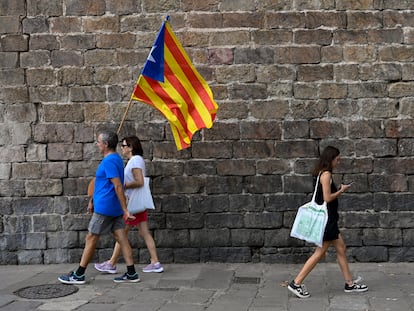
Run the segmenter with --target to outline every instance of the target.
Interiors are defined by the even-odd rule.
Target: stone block
[[[380,224],[380,215],[371,213],[364,213],[356,211],[349,211],[351,212],[344,213],[340,215],[340,227],[345,226],[348,228],[377,228],[381,227]]]
[[[26,244],[25,246],[26,250],[33,250],[46,249],[46,233],[42,232],[36,232],[34,233],[26,233]]]
[[[43,258],[44,264],[55,264],[68,263],[74,261],[74,259],[70,257],[71,255],[69,251],[70,250],[58,248],[56,249],[48,249],[43,251]]]
[[[295,120],[291,121],[284,121],[282,124],[282,135],[284,139],[310,138],[309,137],[309,122],[304,120]]]
[[[7,242],[7,246],[9,250],[25,249],[25,233],[29,232],[33,232],[32,220],[30,216],[10,216],[4,217],[3,215],[4,227],[4,231],[12,234],[6,237],[8,238]]]
[[[404,247],[400,248],[396,247],[398,248],[390,248],[389,251],[389,261],[392,262],[413,262],[414,260],[414,248],[412,247]]]
[[[222,83],[228,83],[232,81],[237,82],[246,83],[250,82],[254,82],[256,78],[255,75],[255,71],[253,66],[237,65],[239,66],[218,67],[215,73],[217,82]]]
[[[374,170],[373,172],[377,174],[403,174],[407,173],[410,174],[413,170],[412,166],[414,162],[414,160],[407,158],[394,160],[383,158],[385,159],[375,159],[373,165]]]
[[[28,16],[34,16],[43,14],[46,16],[59,16],[63,15],[63,7],[61,2],[56,0],[52,1],[44,0],[36,1],[38,0],[29,0],[27,4],[27,12]]]
[[[26,149],[26,161],[30,162],[45,161],[46,159],[46,145],[38,144],[30,144]]]
[[[85,17],[81,19],[83,20],[79,20],[79,25],[80,27],[82,21],[83,23],[83,28],[85,32],[97,33],[100,32],[115,32],[119,31],[120,26],[119,25],[119,20],[117,16],[107,16],[95,17],[91,16],[93,17]],[[68,23],[72,25],[72,22]]]
[[[299,83],[294,83],[293,88],[293,95],[294,93],[296,99],[318,99],[318,87],[313,83],[307,83],[297,82]]]
[[[17,265],[18,263],[17,254],[14,252],[13,252],[4,251],[0,252],[0,264],[5,265]]]
[[[27,162],[29,163],[14,163],[13,166],[13,173],[12,175],[14,179],[37,179],[41,178],[41,163],[31,162]]]
[[[378,53],[379,60],[385,62],[389,61],[393,61],[397,59],[401,62],[412,62],[414,59],[414,47],[412,46],[398,45],[393,45],[389,46],[385,46],[381,48],[379,48]]]
[[[229,205],[229,200],[228,196],[223,194],[224,195],[210,195],[190,196],[190,203],[189,207],[191,212],[198,212],[202,213],[215,212],[221,212],[228,211]]]
[[[20,85],[24,84],[24,71],[23,69],[19,69],[15,68],[17,69],[4,69],[0,71],[0,83],[7,86]]]
[[[318,147],[316,142],[311,140],[295,140],[293,141],[281,141],[276,142],[275,155],[279,158],[286,159],[290,157],[301,158],[318,157]]]
[[[265,237],[265,233],[263,230],[257,229],[245,229],[241,228],[239,229],[232,229],[231,232],[231,242],[232,246],[240,247],[244,246],[244,247],[248,246],[249,247],[259,247],[263,246]]]
[[[255,161],[249,160],[245,160],[239,159],[241,160],[221,160],[217,162],[217,174],[222,176],[229,175],[235,175],[235,176],[239,175],[244,176],[255,175],[256,171],[255,165]]]
[[[169,229],[193,229],[202,228],[204,225],[204,215],[200,213],[175,213],[173,214],[166,214],[166,228]]]
[[[242,263],[251,262],[252,257],[251,252],[249,247],[213,247],[209,249],[208,256],[204,257],[204,261],[222,262],[235,263]]]
[[[335,29],[345,29],[347,24],[347,19],[346,12],[336,11],[328,11],[330,12],[314,10],[306,12],[306,23],[305,27],[307,28],[314,29],[322,27],[327,27]],[[304,3],[309,1],[303,1]]]
[[[29,49],[34,51],[33,53],[25,55],[25,60],[28,64],[36,62],[36,56],[42,56],[44,59],[47,54],[48,65],[50,62],[50,53],[39,54],[33,54],[37,50],[49,50],[47,51],[59,49],[60,45],[57,35],[45,34],[32,34],[29,44]],[[44,62],[44,60],[40,60],[40,62]],[[42,51],[37,51],[40,52]]]
[[[43,106],[44,120],[47,122],[67,122],[78,123],[84,121],[83,111],[80,104],[70,103],[72,104],[44,104]]]
[[[13,204],[14,211],[15,215],[21,216],[28,215],[43,214],[54,213],[53,203],[53,199],[46,197],[31,197],[29,198],[20,198],[14,199]]]
[[[87,231],[88,226],[90,218],[90,215],[85,214],[77,215],[69,215],[71,214],[63,216],[62,221],[62,227],[67,231]],[[84,241],[84,238],[82,238],[82,241]],[[85,245],[79,245],[82,247]]]
[[[403,211],[396,213],[385,211],[380,213],[380,227],[383,228],[414,228],[414,219],[410,216],[412,216],[411,212]]]
[[[391,120],[386,120],[384,124],[385,126],[386,137],[398,138],[405,137],[413,137],[414,129],[413,125],[414,123],[413,119],[403,119],[395,120],[389,119]]]
[[[216,165],[217,165],[215,160],[192,160],[184,164],[183,171],[186,175],[198,175],[202,174],[211,175],[215,175],[216,173]],[[161,175],[161,171],[160,168],[162,167],[158,167],[158,174],[156,175]],[[154,173],[156,172],[154,169]]]
[[[281,124],[277,122],[271,121],[267,122],[263,121],[261,122],[240,122],[240,135],[241,139],[248,140],[260,140],[273,139],[280,140],[282,132],[281,129]]]
[[[170,195],[165,197],[164,197],[161,202],[161,206],[162,212],[167,213],[185,213],[189,211],[189,199],[186,197],[179,195]]]
[[[84,65],[84,62],[82,54],[78,51],[52,51],[50,56],[51,58],[51,64],[55,67],[72,66],[76,66],[80,67]]]
[[[357,152],[356,154],[359,156],[372,156],[376,158],[391,156],[396,156],[398,151],[397,150],[397,141],[393,139],[360,139],[355,145]]]
[[[348,89],[346,84],[338,83],[321,83],[319,87],[319,97],[322,99],[338,99],[347,98],[348,90]]]
[[[414,229],[403,229],[402,232],[402,241],[403,241],[402,245],[404,246],[408,246],[410,247],[414,246]]]
[[[246,100],[253,99],[266,99],[267,97],[267,90],[266,85],[262,84],[252,84],[248,83],[250,84],[234,84],[229,87],[229,98],[233,100],[238,99],[242,99]]]
[[[388,249],[384,246],[368,246],[364,247],[361,247],[353,249],[352,250],[352,257],[354,257],[357,261],[364,262],[381,262],[388,261]]]
[[[61,231],[63,230],[62,225],[61,216],[59,215],[46,215],[48,216],[42,215],[34,215],[33,218],[33,230],[36,232],[47,232],[51,231],[54,232]],[[44,236],[45,243],[46,245],[46,236]]]
[[[84,61],[85,65],[89,67],[98,66],[102,66],[103,63],[107,66],[115,66],[117,65],[116,60],[116,55],[114,51],[112,50],[104,50],[96,49],[94,50],[86,51],[84,55]]]
[[[39,69],[35,68],[33,69],[27,69],[26,72],[26,76],[28,85],[32,86],[47,85],[51,85],[55,83],[56,81],[56,75],[52,69]]]
[[[44,33],[49,31],[49,24],[47,19],[46,16],[37,16],[33,17],[27,17],[22,20],[23,32],[24,33],[32,34],[35,33]]]
[[[0,146],[0,152],[1,156],[0,159],[0,163],[9,163],[20,162],[24,162],[24,155],[25,155],[23,146],[7,146],[7,148],[3,146]]]
[[[11,133],[13,133],[12,138],[12,144],[15,145],[25,145],[30,141],[32,137],[31,126],[29,123],[13,123],[11,127]]]
[[[347,246],[348,247],[353,247],[353,246],[357,247],[358,246],[359,247],[363,245],[363,239],[364,237],[362,233],[362,229],[342,229],[341,227],[341,235],[342,235]]]
[[[0,163],[0,180],[6,180],[10,179],[11,175],[11,169],[12,165],[9,163]]]
[[[2,48],[2,52],[23,52],[28,51],[28,47],[29,37],[28,35],[12,34],[7,34],[9,35],[5,35],[0,38],[0,44]]]
[[[207,177],[205,185],[205,191],[208,195],[217,194],[222,194],[226,193],[228,194],[241,193],[243,188],[242,181],[242,177],[236,176],[226,176],[222,177]]]
[[[402,231],[401,229],[394,229],[373,228],[369,229],[363,229],[363,244],[371,246],[403,246]]]
[[[303,46],[299,47],[293,46],[289,46],[287,47],[276,47],[274,50],[275,63],[286,64],[308,64],[319,63],[321,59],[320,47],[310,46]]]
[[[379,12],[360,12],[356,11],[358,12],[347,12],[347,28],[350,29],[377,29],[382,27],[382,14]]]
[[[243,215],[239,213],[209,213],[204,216],[205,220],[205,228],[231,228],[229,229],[236,228],[241,228],[244,226],[243,219]]]
[[[283,213],[275,212],[269,212],[257,213],[249,212],[251,213],[246,213],[244,217],[245,228],[268,229],[273,229],[282,227],[283,221]]]
[[[86,15],[94,15],[98,16],[106,14],[105,13],[106,5],[104,0],[100,0],[96,1],[93,3],[88,3],[83,1],[75,0],[69,0],[66,4],[66,14],[69,15],[81,16]]]
[[[88,50],[92,49],[97,48],[97,39],[95,35],[91,34],[77,34],[73,35],[67,35],[62,38],[60,44],[62,49],[73,50]]]
[[[24,184],[24,181],[4,180],[0,180],[0,198],[1,196],[8,197],[20,197],[25,196],[26,192]]]
[[[0,52],[0,67],[3,68],[16,68],[18,64],[18,53],[12,52]]]
[[[233,158],[237,159],[238,158],[242,158],[253,159],[257,157],[262,158],[270,158],[276,155],[274,143],[268,140],[258,142],[260,141],[248,141],[234,142],[233,147]]]
[[[25,184],[25,187],[27,196],[48,196],[61,195],[63,191],[62,187],[62,183],[60,179],[58,180],[49,179],[47,180],[27,180]]]
[[[42,143],[49,143],[49,147],[57,147],[55,148],[48,148],[48,157],[57,153],[64,153],[65,149],[76,149],[79,153],[80,157],[82,154],[81,144],[68,145],[70,144],[61,144],[55,145],[52,143],[64,142],[68,143],[73,141],[73,126],[71,125],[55,123],[40,123],[34,126],[34,141]],[[66,158],[54,158],[54,160],[63,160]]]
[[[184,263],[182,264],[189,263],[200,262],[200,252],[199,248],[181,248],[177,249],[173,249],[174,261],[176,263]]]
[[[0,27],[1,31],[0,31],[2,34],[13,33],[18,33],[20,28],[20,23],[19,16],[1,16],[0,19]]]
[[[87,194],[87,192],[89,181],[88,179],[72,178],[65,178],[67,179],[63,179],[63,183],[62,190],[64,195],[72,196],[75,195],[83,195]]]
[[[70,90],[66,87],[57,87],[41,86],[39,87],[31,87],[29,88],[30,96],[31,99],[36,102],[50,102],[67,101],[69,97],[68,95]]]
[[[298,66],[297,76],[297,80],[300,81],[306,81],[304,82],[323,80],[332,80],[333,78],[333,66],[331,65],[302,65]]]
[[[279,212],[294,211],[296,212],[299,207],[305,203],[310,201],[311,197],[306,194],[298,194],[292,193],[294,194],[271,194],[266,196],[265,203],[265,210],[269,212]],[[292,223],[287,226],[290,228],[293,223],[292,219]],[[287,215],[285,212],[285,218]],[[286,226],[286,224],[283,225]]]
[[[232,149],[230,145],[225,145],[221,142],[205,142],[201,143],[194,142],[192,145],[192,154],[195,158],[212,159],[224,159],[232,157]],[[211,134],[214,135],[214,133]]]
[[[323,46],[321,49],[321,61],[325,63],[337,63],[342,61],[343,59],[343,48],[339,46]]]
[[[22,250],[18,252],[18,261],[19,265],[27,265],[31,264],[32,265],[39,264],[43,264],[43,252],[40,250]]]
[[[189,245],[189,233],[187,229],[177,230],[165,229],[163,230],[156,230],[154,234],[154,238],[157,243],[157,246],[161,248],[164,247],[171,247],[175,248],[188,247]]]
[[[312,30],[299,30],[294,33],[294,39],[293,41],[298,44],[316,44],[324,46],[329,46],[332,42],[333,35],[331,30],[318,29],[316,30],[310,29]]]
[[[194,230],[190,230],[190,246],[205,247],[217,247],[230,246],[230,230],[226,228],[219,229],[208,229]]]
[[[340,0],[336,2],[336,8],[340,10],[366,10],[373,9],[373,1],[371,0],[363,0],[355,2],[351,2],[344,0]]]
[[[17,15],[15,16],[21,15],[25,15],[25,1],[23,0],[19,0],[15,1],[11,0],[3,0],[1,4],[0,9],[2,14],[0,15],[6,15],[4,16],[11,15]]]
[[[51,162],[47,163],[42,163],[41,170],[41,174],[42,178],[48,179],[52,179],[63,178],[68,176],[67,167],[67,163],[65,162]]]
[[[389,96],[392,97],[410,97],[414,96],[414,83],[412,82],[396,82],[398,83],[394,83],[389,86]]]
[[[405,139],[400,139],[398,142],[398,154],[402,156],[413,156],[414,154],[414,139],[411,139],[407,138]]]
[[[70,89],[70,99],[75,102],[84,102],[105,101],[106,99],[106,93],[105,88],[96,86],[94,87],[85,86],[83,87],[74,87]]]

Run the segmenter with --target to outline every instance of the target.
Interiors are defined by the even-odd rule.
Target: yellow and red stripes
[[[132,95],[132,99],[144,102],[158,109],[166,118],[170,123],[175,142],[178,150],[190,147],[192,137],[195,132],[202,128],[211,128],[217,112],[218,107],[213,98],[213,95],[208,85],[195,68],[167,22],[162,25],[165,27],[164,40],[164,82],[160,82],[146,76],[140,75],[136,86]]]

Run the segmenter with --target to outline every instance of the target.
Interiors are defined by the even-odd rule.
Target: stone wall
[[[337,183],[354,181],[353,188],[340,199],[341,225],[351,261],[413,261],[414,255],[414,2],[399,0],[292,0],[179,0],[1,0],[0,8],[0,264],[21,264],[79,262],[88,223],[86,189],[100,160],[94,141],[101,126],[117,129],[137,79],[164,17],[169,14],[172,27],[199,71],[210,84],[219,106],[217,119],[212,129],[196,133],[191,149],[177,152],[168,124],[158,112],[141,103],[133,103],[120,136],[136,134],[142,139],[157,208],[150,215],[150,224],[162,262],[228,261],[233,262],[301,262],[307,257],[314,247],[288,237],[297,207],[309,200],[312,187],[310,172],[323,146],[331,144],[341,149],[342,162],[334,176]],[[130,235],[137,261],[146,263],[149,254],[135,232]],[[107,259],[113,247],[112,236],[100,240],[95,260]],[[335,260],[330,252],[327,260]]]

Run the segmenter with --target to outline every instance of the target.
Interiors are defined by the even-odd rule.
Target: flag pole
[[[119,135],[120,132],[127,115],[128,112],[132,103],[132,96],[129,101],[128,105],[124,113],[121,121],[117,131],[117,135]]]

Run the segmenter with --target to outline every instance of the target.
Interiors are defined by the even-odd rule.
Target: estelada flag
[[[213,124],[218,108],[218,104],[214,101],[212,91],[204,79],[197,71],[172,30],[169,24],[167,16],[162,25],[141,73],[139,77],[131,98],[145,103],[157,109],[164,115],[171,125],[172,133],[178,150],[190,147],[192,137],[194,133],[203,128],[211,128]]]

